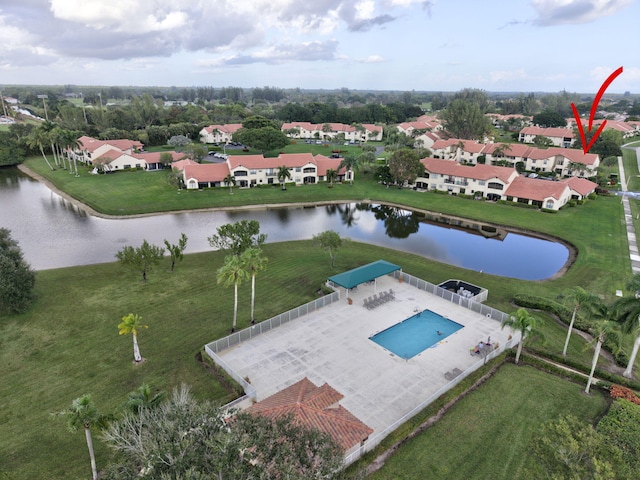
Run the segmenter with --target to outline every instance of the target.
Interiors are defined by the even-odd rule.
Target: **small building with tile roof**
[[[233,134],[242,127],[242,124],[237,123],[233,124],[228,124],[220,125],[216,124],[205,127],[199,132],[201,141],[203,143],[224,143],[226,144],[232,141]]]
[[[261,415],[272,419],[289,416],[296,424],[323,432],[330,436],[346,451],[355,446],[363,444],[373,432],[373,430],[338,403],[344,396],[326,383],[318,387],[305,376],[303,379],[280,391],[254,404],[247,409],[246,413]]]

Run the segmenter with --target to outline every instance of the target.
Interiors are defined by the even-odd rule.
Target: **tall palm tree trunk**
[[[236,328],[237,320],[237,316],[238,296],[238,282],[236,281],[234,285],[234,312],[233,319],[232,332],[234,332]]]
[[[577,311],[577,306],[573,311],[572,317],[568,329],[567,335],[564,346],[562,356],[566,356],[567,351],[571,335],[575,320]]]
[[[524,337],[521,337],[520,342],[519,340],[517,351],[516,350],[515,364],[517,364],[519,363],[519,359],[521,354],[523,345]]]
[[[138,362],[142,361],[142,359],[137,339],[137,335],[138,334],[134,333],[132,335],[133,339],[134,359],[137,363]]]
[[[631,355],[627,366],[623,374],[624,377],[628,378],[632,378],[633,374],[632,373],[636,357],[640,348],[640,333],[636,338],[633,346]]]
[[[255,290],[255,276],[256,278],[255,272],[252,276],[252,285],[251,306],[251,324],[255,324],[254,315],[254,310]]]
[[[44,152],[44,150],[41,146],[40,150],[43,157],[45,161],[51,170],[53,171],[54,169],[53,167],[48,160]]]
[[[593,377],[594,373],[598,360],[603,340],[599,338],[595,348],[594,355],[592,362],[592,366],[585,391],[585,393],[589,393],[590,387],[593,381]]]
[[[92,471],[92,479],[97,480],[97,469],[94,450],[92,440],[91,432],[89,427],[85,426],[85,432],[86,440],[89,451]]]

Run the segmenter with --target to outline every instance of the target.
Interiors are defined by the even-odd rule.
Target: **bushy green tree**
[[[533,116],[532,121],[534,124],[539,126],[543,128],[554,127],[566,127],[567,123],[565,119],[559,112],[550,109],[546,109],[541,112]]]
[[[4,228],[0,228],[0,314],[9,314],[25,312],[31,305],[34,299],[35,273],[27,262],[23,259],[22,252],[17,242],[12,239],[10,230]]]
[[[463,139],[482,140],[492,129],[491,123],[477,103],[468,102],[462,99],[456,99],[449,104],[446,109],[441,112],[440,116],[443,122],[443,126],[453,137]]]
[[[282,148],[290,143],[289,139],[280,129],[269,126],[258,128],[241,128],[233,134],[233,140],[258,150],[263,153],[277,149]]]
[[[330,265],[333,269],[338,249],[342,246],[345,239],[341,238],[339,234],[331,229],[312,236],[312,243],[327,251],[330,257]]]
[[[136,248],[131,246],[126,246],[116,253],[116,257],[121,264],[128,267],[133,270],[142,274],[143,282],[147,281],[147,274],[155,265],[159,264],[163,257],[164,252],[164,248],[149,244],[145,239],[142,245]]]
[[[256,220],[242,220],[231,224],[225,224],[217,228],[216,234],[209,236],[208,240],[211,247],[221,250],[229,251],[232,255],[239,256],[246,250],[252,247],[258,247],[266,241],[267,235],[260,233],[260,223]]]
[[[612,480],[620,478],[617,474],[621,457],[620,450],[605,443],[603,435],[597,431],[589,424],[570,415],[545,424],[530,441],[531,450],[535,458],[534,472],[529,472],[527,478],[541,478],[575,480]]]
[[[276,419],[242,413],[225,420],[226,412],[212,402],[195,400],[187,387],[175,389],[169,399],[152,408],[144,408],[128,412],[120,419],[112,422],[102,437],[116,453],[116,461],[101,474],[104,480],[190,479],[261,480],[280,479],[299,480],[336,478],[342,465],[343,451],[327,434],[300,426],[287,417]]]
[[[413,150],[407,149],[399,149],[394,152],[391,157],[388,164],[390,173],[396,183],[401,187],[405,184],[405,182],[413,183],[417,177],[423,174],[425,170],[424,165],[421,163],[417,153]]]

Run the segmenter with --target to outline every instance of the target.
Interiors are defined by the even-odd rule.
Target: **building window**
[[[548,200],[546,203],[546,208],[548,209],[552,209],[554,208],[554,204],[553,200]]]

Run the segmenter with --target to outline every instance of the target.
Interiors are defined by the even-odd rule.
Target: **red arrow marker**
[[[588,127],[588,132],[590,133],[592,129],[594,119],[597,109],[599,103],[606,90],[616,77],[624,71],[622,65],[607,78],[600,88],[596,96],[592,105],[590,115]],[[578,128],[583,147],[583,151],[586,155],[606,125],[606,120],[603,121],[593,136],[587,146],[584,129],[578,112],[573,102],[571,105]]]

